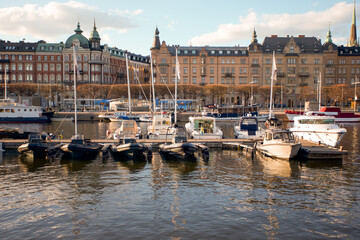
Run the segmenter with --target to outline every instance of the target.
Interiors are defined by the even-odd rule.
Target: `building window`
[[[308,63],[307,62],[307,59],[301,59],[301,63],[304,64]]]
[[[296,64],[296,59],[294,58],[288,58],[287,61],[288,64]]]
[[[212,58],[210,58],[210,63],[213,64],[214,63],[214,59]]]
[[[197,63],[197,59],[195,58],[191,59],[193,60],[192,63],[195,64]]]
[[[210,74],[214,74],[214,68],[212,67],[210,67]]]
[[[193,84],[196,84],[196,77],[193,77]]]
[[[221,84],[225,84],[225,78],[223,76],[221,79]]]
[[[259,62],[257,58],[253,58],[255,59],[252,59],[252,64],[259,64]]]
[[[188,59],[187,58],[183,58],[183,64],[188,64]]]
[[[195,74],[196,74],[196,67],[193,67],[193,69],[192,73]]]
[[[266,58],[265,60],[265,64],[271,64],[271,58]]]
[[[187,68],[188,67],[184,67],[183,69],[183,73],[186,74],[188,73]]]
[[[214,77],[210,77],[210,84],[214,84]]]
[[[225,64],[225,59],[223,57],[221,60],[222,65],[223,64]]]
[[[165,64],[166,63],[166,59],[164,58],[162,58],[161,61],[162,64]]]
[[[320,59],[316,59],[318,58],[314,59],[314,64],[320,64]]]
[[[183,83],[186,84],[187,84],[187,80],[188,78],[189,77],[185,76],[183,78]]]

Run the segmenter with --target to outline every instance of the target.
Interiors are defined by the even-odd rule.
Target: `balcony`
[[[204,82],[202,82],[201,81],[200,86],[204,86],[208,84]]]
[[[311,75],[307,72],[300,72],[298,73],[299,77],[308,77]]]
[[[89,60],[88,63],[91,64],[101,64],[101,65],[106,63],[101,60]]]
[[[299,86],[308,86],[308,83],[300,83]]]
[[[232,77],[234,75],[231,73],[225,73],[225,77]]]

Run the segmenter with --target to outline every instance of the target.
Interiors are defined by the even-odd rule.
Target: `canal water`
[[[341,161],[302,162],[277,160],[258,156],[254,160],[236,151],[211,150],[209,162],[205,162],[200,159],[196,162],[171,162],[163,160],[156,152],[151,162],[115,162],[110,159],[104,161],[100,158],[91,161],[51,160],[34,161],[30,158],[22,158],[14,151],[5,151],[0,154],[0,239],[257,239],[357,239],[360,234],[360,125],[345,125],[348,131],[341,144],[350,153]],[[114,123],[80,122],[78,128],[88,138],[103,138],[107,128],[117,128]],[[17,125],[26,130],[54,132],[59,135],[62,130],[66,139],[72,135],[74,127],[72,122],[65,122],[59,128],[59,123],[52,123],[48,125]],[[232,124],[220,124],[229,138],[232,133]]]

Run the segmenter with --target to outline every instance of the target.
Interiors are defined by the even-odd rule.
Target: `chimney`
[[[299,38],[305,38],[305,35],[298,35]]]
[[[272,39],[273,38],[279,37],[276,35],[271,35]]]

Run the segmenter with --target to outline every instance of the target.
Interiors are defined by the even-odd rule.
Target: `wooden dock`
[[[349,153],[341,148],[334,148],[303,140],[301,140],[302,146],[298,158],[301,160],[321,160],[342,159],[344,155]],[[261,141],[261,139],[249,140],[251,139],[208,139],[204,140],[194,139],[188,139],[188,142],[205,145],[210,148],[227,149],[229,150],[240,151],[244,153],[244,155],[251,155],[255,149],[254,146],[256,141]],[[16,150],[19,146],[28,141],[25,139],[2,139],[0,142],[2,142],[2,146],[4,150]],[[144,143],[148,145],[157,145],[164,142],[164,140],[144,139],[138,139],[137,142]],[[95,143],[101,144],[105,144],[118,143],[118,140],[108,139],[91,139],[90,142]],[[55,140],[51,140],[51,142],[58,143],[68,143],[72,140],[68,139]]]

